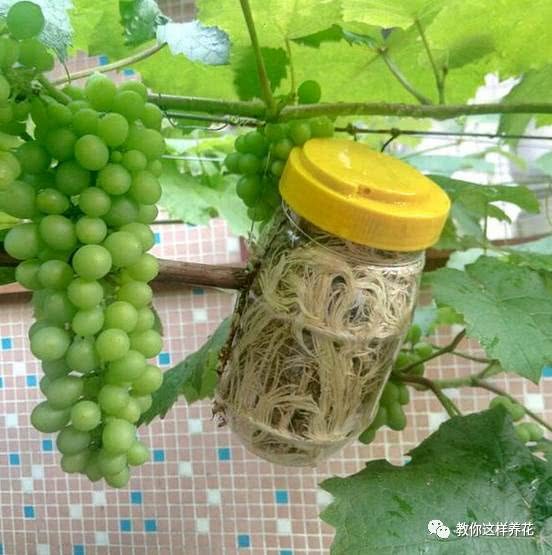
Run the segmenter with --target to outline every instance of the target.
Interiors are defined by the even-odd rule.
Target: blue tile
[[[160,353],[158,357],[158,361],[160,365],[169,365],[171,362],[171,357],[169,353],[163,352],[161,353]]]
[[[42,440],[42,450],[48,452],[54,451],[53,450],[53,441],[50,439],[46,439]]]
[[[125,68],[123,71],[123,75],[128,76],[132,76],[136,73],[135,72],[133,69],[129,68]]]
[[[0,378],[0,388],[3,388],[4,386],[3,378],[1,376]],[[1,552],[0,554],[1,555]]]
[[[120,530],[123,532],[131,532],[132,530],[132,524],[131,520],[127,519],[121,519],[120,522]]]
[[[284,550],[280,550],[279,555],[293,555],[293,551],[288,549],[282,549]]]
[[[160,244],[161,242],[161,236],[160,232],[155,232],[154,234],[154,238],[155,244]]]
[[[85,555],[85,547],[82,545],[77,544],[79,545],[73,545],[73,555]]]
[[[108,56],[104,55],[100,55],[98,58],[99,65],[107,65],[109,62]]]
[[[9,456],[9,464],[12,465],[20,465],[20,455],[17,453],[10,453]]]
[[[4,555],[4,549],[3,544],[0,544],[0,555]]]
[[[275,495],[275,499],[277,504],[285,504],[289,503],[289,499],[288,492],[285,490],[276,490]]]
[[[27,376],[26,377],[26,383],[27,387],[36,387],[38,382],[37,381],[37,376],[35,375],[29,375]]]
[[[552,366],[546,366],[543,370],[543,377],[552,377]]]
[[[230,448],[226,447],[224,448],[219,448],[218,451],[218,459],[221,461],[227,461],[231,459],[231,452]]]
[[[144,522],[144,529],[145,531],[150,533],[158,531],[157,530],[157,524],[155,519],[146,519]]]
[[[192,290],[193,295],[203,295],[205,294],[205,290],[203,288],[199,287],[193,287]]]
[[[249,548],[251,543],[249,534],[241,534],[237,536],[238,549],[239,548]]]
[[[35,518],[35,512],[34,507],[29,505],[30,506],[24,506],[24,517],[29,519],[34,518]]]
[[[165,461],[165,454],[164,450],[160,449],[155,449],[153,452],[153,458],[154,462],[161,462]]]
[[[132,491],[130,495],[130,499],[132,504],[141,504],[142,502],[142,492],[140,491]]]
[[[1,346],[3,350],[7,350],[12,348],[12,342],[11,338],[2,338],[1,341]]]

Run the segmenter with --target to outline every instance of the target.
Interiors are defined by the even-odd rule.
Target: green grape
[[[96,185],[111,195],[121,195],[127,192],[131,185],[132,179],[130,174],[121,164],[108,163],[98,174]]]
[[[261,161],[254,155],[249,153],[241,155],[239,162],[239,173],[246,175],[254,175],[260,172],[262,166]]]
[[[63,471],[70,474],[73,473],[79,473],[83,472],[87,465],[90,457],[90,453],[87,449],[72,455],[63,455],[61,458],[60,465]]]
[[[97,404],[92,401],[86,400],[82,400],[75,404],[72,408],[70,413],[71,423],[76,430],[85,431],[91,431],[99,425],[101,421],[101,411]]]
[[[143,464],[149,460],[149,451],[143,443],[138,440],[136,440],[129,449],[127,453],[127,460],[129,465],[134,466],[139,466]]]
[[[276,160],[271,164],[270,169],[271,173],[276,176],[279,177],[281,176],[284,170],[285,166],[285,162],[282,160]]]
[[[307,141],[311,138],[311,133],[310,126],[307,122],[299,121],[295,121],[290,123],[289,136],[295,145],[301,146]]]
[[[73,131],[64,127],[49,130],[46,134],[45,139],[45,146],[49,154],[54,158],[60,161],[68,160],[73,157],[73,152],[76,146],[77,138]]]
[[[70,344],[70,339],[67,332],[57,327],[50,326],[38,330],[33,336],[31,340],[31,350],[34,356],[40,360],[47,362],[56,360],[62,358],[65,354]]]
[[[151,172],[154,176],[159,177],[163,174],[163,164],[161,160],[157,159],[158,160],[153,160],[148,163],[147,170]]]
[[[37,430],[44,433],[51,433],[56,432],[64,428],[69,421],[70,413],[67,409],[58,410],[53,408],[46,400],[36,406],[31,413],[31,425]]]
[[[269,205],[261,200],[253,207],[249,207],[247,213],[249,218],[253,221],[264,221],[269,220],[273,212],[273,208]]]
[[[152,281],[159,273],[159,263],[156,257],[146,253],[141,256],[139,260],[135,263],[126,267],[126,271],[132,280],[147,282]]]
[[[70,196],[83,192],[90,185],[91,173],[82,167],[73,160],[69,160],[60,164],[56,169],[55,182],[57,188],[63,193]]]
[[[422,336],[422,330],[420,326],[416,324],[413,324],[408,331],[408,332],[405,338],[405,342],[407,342],[411,344],[412,345],[416,345],[420,340]]]
[[[268,184],[263,193],[263,200],[273,211],[280,206],[282,201],[277,185],[273,186],[272,184]]]
[[[105,362],[114,361],[123,357],[127,354],[130,348],[130,341],[128,336],[124,331],[117,329],[108,329],[101,332],[96,339],[96,350],[101,360]]]
[[[144,331],[153,327],[155,323],[155,314],[150,308],[146,307],[141,307],[137,312],[137,321],[135,326],[134,331]]]
[[[159,107],[154,104],[146,102],[144,109],[141,116],[141,120],[145,127],[159,131],[161,130],[162,124],[163,114]]]
[[[72,264],[75,272],[85,280],[96,280],[101,278],[108,274],[111,268],[112,264],[111,256],[108,250],[102,246],[98,245],[85,245],[77,250],[73,257]]]
[[[122,454],[127,452],[136,440],[136,429],[134,425],[124,420],[114,418],[106,423],[102,435],[102,441],[103,447],[108,453],[115,454]]]
[[[91,454],[85,467],[84,471],[88,479],[92,482],[96,482],[102,479],[103,475],[101,471],[97,462],[97,458],[98,458],[96,454]]]
[[[387,426],[393,430],[398,431],[403,430],[406,426],[406,416],[400,404],[398,403],[392,403],[386,407],[387,409]]]
[[[43,309],[49,320],[53,323],[61,326],[66,323],[71,321],[76,312],[76,308],[70,301],[66,293],[61,291],[48,291],[43,303]]]
[[[119,92],[128,90],[133,91],[140,95],[146,103],[148,96],[147,88],[142,82],[134,80],[126,81],[119,85],[118,90]]]
[[[144,395],[140,396],[132,395],[132,396],[136,401],[138,404],[140,411],[141,415],[147,411],[151,408],[153,401],[152,396],[148,394],[149,395]]]
[[[12,103],[4,105],[0,105],[0,125],[8,124],[12,122],[13,118],[13,112]]]
[[[83,397],[89,400],[93,400],[97,399],[99,393],[102,387],[104,382],[103,377],[92,375],[85,375],[83,378],[84,385],[83,388]]]
[[[125,487],[128,483],[130,478],[130,474],[128,468],[125,468],[119,472],[115,474],[106,475],[105,478],[107,484],[112,487],[117,488],[121,488]]]
[[[37,209],[41,212],[48,214],[62,214],[68,210],[70,205],[69,200],[64,194],[53,188],[46,188],[37,193],[35,204]]]
[[[6,21],[10,34],[15,38],[21,40],[37,36],[40,34],[44,27],[45,21],[41,8],[35,3],[28,1],[20,1],[11,6],[6,17]]]
[[[0,190],[4,189],[12,183],[21,173],[21,167],[17,158],[11,152],[0,152]]]
[[[136,423],[140,419],[141,411],[140,406],[134,398],[130,398],[126,406],[121,410],[117,416],[122,419],[132,423]]]
[[[99,120],[97,134],[110,147],[117,147],[121,145],[126,141],[129,131],[129,125],[125,117],[117,113],[109,113]]]
[[[47,110],[47,115],[52,126],[65,126],[71,123],[73,118],[73,114],[69,108],[65,105],[58,102],[53,102],[48,105]]]
[[[300,84],[297,90],[297,95],[299,104],[314,104],[319,102],[321,97],[321,90],[320,86],[318,82],[313,80],[306,80]]]
[[[111,207],[111,199],[107,193],[97,187],[91,187],[84,190],[80,195],[78,203],[80,208],[87,216],[94,217],[101,217],[108,213]]]
[[[394,365],[394,369],[401,370],[414,362],[419,359],[417,357],[412,355],[412,354],[401,351],[398,355],[395,361]]]
[[[537,424],[533,422],[523,423],[517,426],[523,426],[529,431],[530,441],[536,442],[542,439],[544,435],[543,429]]]
[[[69,348],[65,358],[67,364],[70,369],[82,373],[90,372],[99,366],[99,362],[94,349],[94,341],[89,338],[75,338]]]
[[[155,242],[155,237],[149,226],[142,223],[136,222],[132,222],[121,227],[121,231],[129,232],[135,236],[140,242],[144,251],[148,251],[154,246]]]
[[[116,93],[113,103],[112,110],[124,116],[127,120],[131,122],[141,117],[144,110],[145,104],[144,98],[139,94],[132,90],[121,90]]]
[[[399,394],[398,398],[398,402],[402,405],[407,405],[410,401],[410,396],[409,391],[407,386],[403,384],[398,384]]]
[[[244,154],[248,152],[247,150],[247,146],[245,140],[245,135],[239,135],[236,139],[234,145],[234,149],[238,152],[242,154]]]
[[[124,267],[136,263],[140,258],[143,252],[141,242],[132,234],[126,231],[119,231],[110,234],[104,242],[104,247],[110,252],[112,259],[113,266]]]
[[[88,310],[97,306],[102,300],[104,295],[104,291],[100,283],[96,281],[88,281],[82,278],[76,278],[68,285],[67,293],[70,300],[77,308],[84,310]]]
[[[69,372],[69,370],[65,363],[66,362],[62,359],[51,361],[43,361],[41,365],[44,373],[50,380],[54,380],[60,377],[67,375]]]
[[[111,208],[104,218],[107,224],[112,227],[121,227],[132,222],[137,220],[139,212],[138,204],[134,200],[123,195],[113,198]]]
[[[149,224],[155,222],[158,214],[158,208],[154,205],[139,205],[138,215],[136,219],[138,223]]]
[[[116,474],[127,467],[127,459],[126,454],[122,454],[114,455],[101,449],[98,454],[98,464],[101,471],[104,476],[109,475]]]
[[[53,249],[61,251],[73,249],[77,243],[77,239],[73,223],[67,218],[61,215],[47,215],[40,221],[39,228],[40,235],[47,245]]]
[[[67,106],[71,111],[74,115],[75,114],[81,110],[89,109],[92,107],[91,106],[86,100],[82,99],[83,100],[75,100],[70,102]]]
[[[135,281],[131,281],[121,286],[117,294],[117,300],[128,302],[139,309],[148,305],[151,303],[153,294],[151,288],[146,283]]]
[[[246,134],[244,140],[245,147],[247,148],[247,152],[252,154],[260,158],[264,157],[268,152],[268,143],[266,139],[262,133],[258,131],[253,131]]]
[[[12,257],[21,260],[36,258],[40,250],[40,239],[37,225],[33,223],[23,223],[15,226],[9,230],[4,239],[4,250]]]
[[[107,227],[104,221],[100,218],[92,218],[87,216],[83,216],[76,222],[75,229],[77,238],[81,243],[88,244],[97,244],[102,242],[105,238],[107,234]]]
[[[81,431],[75,429],[71,426],[67,426],[60,431],[56,439],[56,447],[63,455],[72,455],[80,452],[88,448],[92,439],[90,433]]]
[[[102,410],[108,414],[115,415],[125,407],[129,400],[129,395],[126,389],[116,385],[107,384],[103,386],[98,395],[98,402]]]
[[[433,348],[430,344],[423,342],[421,342],[414,345],[414,351],[420,358],[421,359],[425,359],[429,357],[433,352]]]
[[[122,162],[123,157],[123,153],[120,151],[116,150],[112,150],[110,156],[110,161],[118,164]]]
[[[38,174],[46,171],[50,166],[51,158],[45,148],[36,141],[30,141],[22,144],[17,150],[17,155],[23,172],[31,174]]]
[[[107,329],[111,328],[120,329],[126,332],[130,332],[134,330],[138,321],[138,312],[132,304],[120,301],[115,301],[106,307],[105,312],[105,328]]]
[[[130,350],[122,357],[109,363],[108,370],[114,380],[120,383],[130,382],[141,376],[146,367],[146,359],[142,351],[138,351],[131,343],[131,347],[136,350]],[[112,330],[120,333],[119,329]]]
[[[64,262],[57,260],[49,260],[40,265],[38,273],[38,280],[44,288],[58,290],[62,290],[66,289],[73,278],[73,271],[70,265]]]
[[[39,384],[39,388],[43,395],[47,396],[47,390],[52,381],[48,376],[43,376],[40,381]]]
[[[74,145],[74,155],[79,164],[85,169],[93,171],[97,171],[103,168],[109,161],[109,150],[104,141],[95,135],[87,134],[79,138]]]
[[[317,138],[326,138],[334,136],[334,123],[331,119],[326,116],[321,116],[321,117],[310,119],[310,126],[312,137]]]
[[[158,332],[152,329],[131,334],[130,339],[131,348],[143,354],[147,358],[152,358],[156,356],[161,352],[163,344],[162,338]]]
[[[261,178],[257,175],[250,175],[244,176],[238,181],[236,188],[236,192],[246,205],[250,207],[254,206],[260,197],[261,189]]]
[[[380,404],[385,406],[389,406],[390,404],[397,403],[399,398],[399,390],[398,386],[394,383],[390,381],[388,381],[383,389],[382,394],[380,400]]]
[[[515,427],[515,432],[518,438],[524,443],[531,441],[531,433],[523,423],[516,426]]]
[[[387,423],[387,410],[385,406],[380,405],[377,412],[375,417],[369,428],[378,429]]]
[[[128,137],[126,143],[126,148],[129,150],[135,149],[142,152],[148,160],[154,160],[159,158],[165,153],[165,143],[163,137],[158,131],[134,125],[130,128]]]
[[[159,389],[163,381],[163,376],[162,372],[158,367],[151,365],[147,365],[145,369],[137,379],[133,381],[132,388],[132,394],[143,395],[150,394]]]
[[[161,197],[161,187],[157,178],[152,174],[146,170],[142,170],[135,173],[132,178],[132,184],[129,195],[136,201],[141,204],[150,205],[157,203]]]
[[[71,84],[67,84],[62,88],[62,92],[63,92],[73,100],[85,100],[84,90],[77,86]]]
[[[366,445],[372,443],[372,442],[375,438],[377,430],[372,428],[373,427],[369,427],[359,436],[358,440],[362,443]]]
[[[135,149],[130,149],[123,154],[122,163],[128,170],[133,172],[136,171],[145,170],[147,166],[147,159],[145,155],[140,151]]]
[[[15,274],[15,278],[18,283],[27,289],[32,290],[40,289],[42,285],[39,279],[39,275],[40,263],[36,260],[27,260],[22,262],[16,267]]]
[[[274,143],[286,137],[287,131],[285,124],[267,123],[264,128],[264,133],[265,137],[270,143]]]
[[[288,158],[294,145],[289,139],[285,138],[280,140],[273,144],[272,149],[272,154],[275,158],[286,161]]]
[[[92,308],[78,311],[73,318],[71,325],[72,329],[77,336],[90,336],[94,335],[100,331],[104,324],[104,311],[100,306]]]
[[[54,68],[55,62],[54,58],[45,45],[35,38],[31,38],[25,40],[20,43],[19,54],[18,58],[20,63],[24,66],[31,68],[35,68],[43,73],[51,70]]]
[[[72,125],[74,130],[79,137],[85,135],[94,135],[98,132],[99,120],[100,115],[97,111],[90,108],[83,108],[85,109],[80,109],[73,114]]]
[[[230,173],[240,173],[239,166],[239,162],[241,158],[241,154],[238,152],[231,152],[225,157],[224,164]]]
[[[20,122],[26,122],[27,119],[30,113],[31,105],[28,99],[17,101],[13,104],[13,111],[14,119]]]
[[[0,206],[5,213],[16,218],[25,219],[29,219],[34,217],[36,213],[36,196],[34,187],[26,182],[16,180],[4,190],[0,191]]]
[[[94,109],[102,112],[106,112],[110,110],[117,91],[116,86],[108,77],[100,74],[95,74],[88,79],[85,86],[85,93],[86,97]]]
[[[49,403],[54,409],[62,409],[69,408],[78,401],[82,394],[83,388],[83,383],[81,379],[74,376],[68,375],[52,381],[49,385],[46,396]]]
[[[509,412],[513,420],[514,421],[518,421],[522,419],[525,415],[525,409],[521,404],[517,403],[511,403],[510,407],[508,408],[508,412]]]

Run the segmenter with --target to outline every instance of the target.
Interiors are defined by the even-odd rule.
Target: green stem
[[[157,44],[132,55],[109,64],[97,66],[72,73],[52,81],[52,84],[57,85],[85,78],[95,73],[103,73],[119,69],[133,64],[143,60],[151,56],[159,51],[166,46],[166,42],[161,44]]]
[[[384,47],[378,51],[389,70],[402,86],[423,105],[431,105],[433,101],[421,93],[411,84],[403,73],[399,69],[387,53]]]
[[[276,104],[272,94],[272,92],[260,46],[249,2],[249,0],[240,0],[241,7],[250,37],[252,47],[256,57],[257,71],[260,83],[262,96],[267,109],[270,115],[276,115]]]
[[[38,81],[42,87],[45,92],[50,96],[59,102],[63,104],[68,104],[71,100],[71,98],[60,90],[55,87],[45,76],[42,75],[38,77]]]
[[[296,80],[294,67],[292,57],[291,45],[290,40],[286,38],[285,40],[285,44],[289,62],[291,87],[290,95],[295,99],[296,95]]]
[[[461,415],[461,412],[451,399],[445,394],[443,392],[441,388],[435,381],[419,376],[412,376],[400,374],[398,378],[405,383],[420,385],[432,391],[436,397],[440,402],[450,417]]]
[[[435,80],[438,94],[439,104],[444,104],[445,102],[444,79],[444,75],[441,74],[438,68],[434,58],[426,36],[423,28],[420,21],[416,17],[415,23],[421,38],[428,57],[429,61],[431,65]]]

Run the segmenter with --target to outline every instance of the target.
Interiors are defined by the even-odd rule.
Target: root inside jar
[[[262,263],[241,310],[230,357],[222,373],[217,394],[217,405],[250,451],[270,461],[284,465],[312,466],[325,459],[361,433],[370,423],[375,414],[380,394],[409,323],[416,298],[423,257],[418,253],[392,253],[357,245],[327,234],[302,220],[297,228],[291,227],[283,214],[265,234]]]

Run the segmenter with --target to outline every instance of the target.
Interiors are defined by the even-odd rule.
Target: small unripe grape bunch
[[[233,152],[226,156],[225,165],[229,173],[240,175],[236,188],[237,194],[248,207],[248,214],[252,221],[267,221],[281,203],[278,184],[291,151],[294,147],[303,145],[311,138],[331,137],[334,132],[333,121],[326,117],[313,118],[315,119],[293,121],[286,123],[268,123],[254,131],[239,135],[236,139]]]
[[[111,487],[124,487],[130,478],[129,467],[144,464],[150,456],[147,447],[137,439],[137,423],[152,404],[152,394],[162,385],[162,372],[152,361],[163,348],[152,306],[151,282],[159,272],[158,260],[148,252],[156,243],[150,225],[155,220],[161,191],[159,182],[165,145],[161,130],[162,112],[148,101],[146,86],[138,82],[126,82],[118,87],[103,75],[93,75],[82,89],[70,85],[63,90],[69,101],[64,104],[44,93],[31,100],[30,114],[34,125],[34,137],[20,145],[12,155],[20,169],[4,192],[0,192],[0,210],[23,220],[6,234],[5,251],[20,261],[15,274],[19,283],[33,292],[32,303],[36,320],[29,330],[31,352],[41,361],[44,374],[39,386],[46,399],[32,411],[31,422],[36,429],[45,433],[57,433],[56,445],[61,454],[61,467],[65,472],[86,474],[93,481],[103,478]]]

